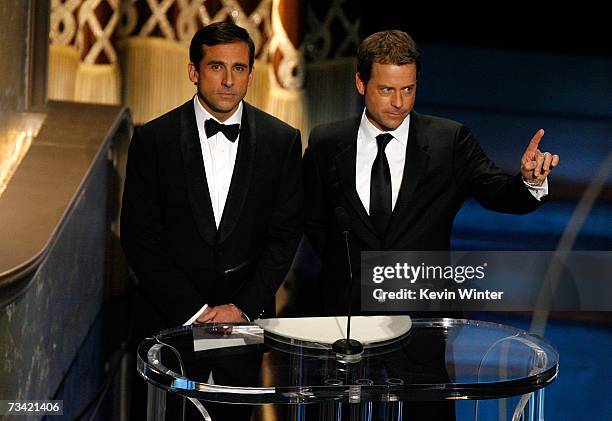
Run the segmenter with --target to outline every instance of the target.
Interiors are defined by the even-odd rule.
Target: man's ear
[[[188,72],[189,80],[196,85],[198,84],[199,78],[199,73],[195,65],[191,62],[188,65]]]
[[[251,66],[248,78],[247,86],[250,87],[252,83],[254,75],[253,74],[254,70],[254,66]]]
[[[366,82],[363,81],[360,76],[359,72],[358,71],[355,75],[355,82],[357,90],[361,95],[365,95],[366,86]]]

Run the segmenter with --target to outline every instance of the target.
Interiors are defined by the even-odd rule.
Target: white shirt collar
[[[376,136],[383,133],[389,133],[398,141],[404,146],[405,146],[407,142],[409,129],[410,119],[410,114],[406,117],[402,123],[395,129],[391,131],[385,132],[382,131],[373,125],[369,120],[366,115],[365,109],[364,109],[361,120],[359,130],[360,132],[364,133],[366,140],[375,140]]]
[[[211,118],[218,122],[226,125],[237,124],[241,124],[243,109],[243,102],[241,101],[236,111],[225,122],[221,122],[206,110],[202,105],[198,99],[197,93],[194,97],[194,106],[197,120],[203,123],[207,120]]]

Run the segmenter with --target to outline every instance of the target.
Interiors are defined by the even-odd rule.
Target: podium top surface
[[[349,402],[407,400],[486,399],[521,395],[541,388],[555,381],[558,369],[558,352],[548,341],[519,329],[494,323],[462,319],[412,319],[410,329],[404,334],[373,346],[366,345],[360,359],[350,362],[334,353],[330,344],[297,340],[266,331],[257,324],[214,324],[187,326],[163,331],[141,343],[138,350],[138,371],[145,380],[159,388],[186,396],[212,401],[248,403],[302,403],[338,400]]]

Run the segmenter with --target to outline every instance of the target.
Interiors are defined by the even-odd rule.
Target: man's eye
[[[381,93],[388,94],[392,92],[391,88],[382,88],[380,89]]]
[[[218,64],[212,64],[211,67],[212,70],[220,70],[221,68],[222,67]]]
[[[235,66],[234,69],[235,71],[240,72],[244,71],[245,69],[245,67],[243,66]]]
[[[404,91],[408,93],[412,92],[414,89],[414,87],[410,86],[412,87],[408,87],[404,88]]]

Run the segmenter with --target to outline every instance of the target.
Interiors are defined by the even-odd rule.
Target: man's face
[[[370,80],[366,82],[361,80],[359,73],[355,76],[357,90],[365,97],[366,115],[372,124],[382,131],[387,131],[396,129],[410,113],[414,107],[417,79],[416,64],[395,65],[391,64],[383,64],[374,62],[372,68]]]
[[[195,63],[189,63],[189,79],[197,85],[199,100],[207,111],[220,121],[224,121],[232,115],[245,95],[251,83],[253,73],[249,66],[249,52],[248,45],[244,42],[235,42],[227,44],[221,44],[213,46],[203,46],[204,55],[197,69]]]

